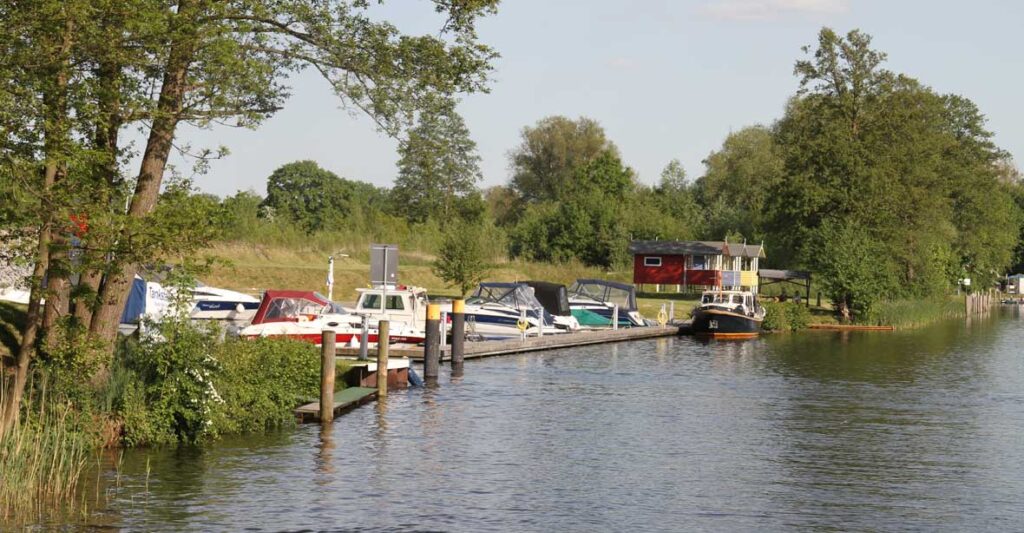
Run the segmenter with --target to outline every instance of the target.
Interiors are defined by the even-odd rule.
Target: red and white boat
[[[337,345],[343,345],[358,341],[362,331],[363,316],[353,313],[330,301],[321,294],[311,291],[283,290],[268,290],[264,294],[251,324],[240,331],[239,335],[244,338],[254,338],[280,336],[321,345],[323,330],[328,329],[335,331]],[[414,345],[424,342],[425,332],[413,324],[395,320],[389,324],[389,338],[392,345],[401,344]],[[368,318],[368,342],[374,345],[378,340],[378,322],[384,315],[375,316],[367,312]],[[400,293],[392,288],[392,293]]]

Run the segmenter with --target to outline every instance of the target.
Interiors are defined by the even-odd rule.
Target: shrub
[[[807,328],[810,322],[811,317],[810,312],[805,305],[792,302],[786,302],[782,303],[774,302],[766,302],[762,304],[767,312],[761,328],[767,331],[795,331]]]
[[[215,356],[219,369],[213,380],[223,402],[217,405],[211,430],[218,434],[255,432],[283,426],[294,420],[293,409],[304,400],[319,396],[320,362],[317,348],[307,343],[284,339],[259,339],[253,340],[228,340],[217,348]]]
[[[787,308],[784,303],[764,302],[763,306],[766,312],[764,320],[762,324],[762,329],[766,331],[781,331],[787,326],[788,322],[786,315]]]
[[[222,402],[210,379],[217,368],[216,360],[211,355],[215,350],[218,333],[214,327],[196,327],[184,318],[169,318],[154,327],[154,333],[146,336],[136,345],[126,345],[124,367],[138,376],[137,385],[126,386],[120,405],[125,424],[125,443],[130,445],[159,444],[174,440],[182,442],[196,442],[205,435],[211,423],[212,404]]]

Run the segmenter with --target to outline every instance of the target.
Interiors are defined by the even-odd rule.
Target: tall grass
[[[0,436],[0,519],[6,522],[36,521],[41,516],[72,511],[75,493],[93,447],[90,438],[78,430],[73,420],[74,414],[69,406],[46,405],[45,399],[34,407],[29,403],[25,418],[13,428]],[[0,386],[0,402],[6,393]]]
[[[869,315],[858,322],[869,325],[877,325],[892,326],[896,328],[911,328],[924,326],[942,319],[963,316],[964,308],[962,297],[950,296],[937,296],[932,298],[887,300],[879,303],[871,310]]]

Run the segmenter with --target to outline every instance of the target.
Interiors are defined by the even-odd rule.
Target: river
[[[384,402],[359,407],[325,429],[313,424],[270,435],[227,439],[201,449],[126,451],[117,472],[106,473],[103,506],[82,523],[135,530],[307,530],[594,531],[661,530],[1024,530],[1024,320],[1006,310],[989,319],[947,322],[911,332],[807,333],[767,336],[750,342],[703,342],[690,338],[672,338],[469,361],[463,378],[452,378],[444,370],[439,388],[396,391]]]

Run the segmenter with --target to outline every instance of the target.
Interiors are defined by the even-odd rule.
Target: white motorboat
[[[190,311],[190,318],[198,320],[225,320],[237,322],[249,322],[255,315],[260,303],[260,299],[239,292],[202,285],[199,285],[192,290],[192,307]]]
[[[507,283],[488,282],[480,284],[473,294],[466,300],[465,307],[466,333],[468,339],[481,340],[517,338],[523,334],[519,327],[521,319],[525,321],[525,332],[527,336],[532,336],[564,333],[568,331],[567,327],[558,328],[553,318],[536,299],[531,288],[523,283]],[[450,304],[443,310],[450,312]]]
[[[254,338],[279,336],[308,342],[318,345],[322,344],[322,332],[326,329],[334,331],[336,344],[343,345],[358,341],[362,333],[363,317],[352,313],[313,291],[268,290],[264,294],[251,324],[240,331],[239,335],[244,338]],[[389,337],[391,345],[414,345],[424,342],[424,333],[412,325],[397,321],[390,324]],[[372,345],[378,342],[377,320],[368,320],[368,342]]]

